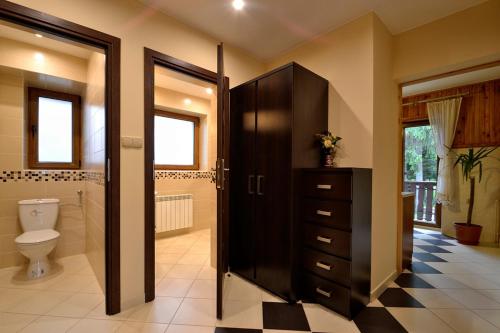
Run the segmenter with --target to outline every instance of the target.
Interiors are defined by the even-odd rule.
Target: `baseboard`
[[[396,270],[395,270],[383,281],[370,292],[370,301],[372,301],[376,299],[387,289],[388,285],[396,279],[399,275],[398,271]]]

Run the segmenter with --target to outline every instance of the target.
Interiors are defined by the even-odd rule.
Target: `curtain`
[[[439,163],[437,185],[437,201],[441,203],[445,206],[451,204],[453,199],[452,176],[454,160],[453,156],[450,152],[459,118],[459,114],[462,97],[435,102],[427,103],[427,109],[430,125],[433,132],[437,154],[439,158]]]

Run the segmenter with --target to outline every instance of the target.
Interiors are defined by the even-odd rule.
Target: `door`
[[[256,236],[256,279],[257,283],[286,299],[291,299],[291,258],[290,254],[291,230],[291,201],[292,125],[292,104],[293,68],[289,67],[259,80],[257,84],[256,169],[256,214],[255,218],[257,231]]]
[[[232,180],[231,195],[231,219],[230,234],[231,248],[229,262],[231,271],[253,281],[255,277],[255,232],[254,221],[256,186],[255,167],[255,158],[256,94],[256,81],[232,89],[230,93],[231,127],[231,154],[233,158],[231,162],[231,176]]]
[[[217,49],[217,148],[216,178],[217,198],[217,267],[216,314],[218,319],[222,319],[223,311],[223,298],[224,278],[228,265],[228,247],[229,205],[229,198],[230,178],[229,167],[230,163],[229,148],[230,127],[229,106],[229,81],[224,74],[223,47],[222,42]]]

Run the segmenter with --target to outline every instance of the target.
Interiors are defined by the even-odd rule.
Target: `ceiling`
[[[498,79],[500,78],[500,66],[496,66],[487,68],[450,76],[406,86],[402,88],[402,97],[412,96],[429,92],[478,83],[481,82]]]
[[[263,60],[268,60],[307,40],[347,23],[370,12],[375,12],[394,35],[484,2],[486,0],[244,0],[246,4],[242,11],[232,9],[231,0],[139,0],[158,9],[170,16],[189,25],[197,28],[222,41],[241,48]]]
[[[98,50],[89,46],[75,43],[71,41],[55,39],[56,37],[43,33],[42,32],[43,37],[39,38],[34,35],[38,32],[28,28],[15,25],[0,20],[0,37],[25,43],[66,54],[85,59],[89,58],[92,52]]]
[[[191,76],[182,74],[165,68],[157,65],[155,67],[155,79],[154,86],[164,88],[189,95],[209,100],[211,100],[211,95],[206,92],[206,88],[210,88],[213,90],[212,94],[215,94],[216,90],[216,85],[194,78]]]

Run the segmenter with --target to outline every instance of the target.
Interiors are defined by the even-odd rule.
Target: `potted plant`
[[[336,136],[332,135],[331,131],[327,131],[316,135],[317,140],[320,146],[321,160],[323,166],[328,167],[334,167],[334,162],[333,164],[337,143],[343,138]]]
[[[473,148],[469,148],[467,153],[458,154],[454,166],[461,165],[462,172],[464,180],[470,182],[470,190],[469,203],[466,223],[460,223],[458,222],[454,223],[456,232],[456,236],[459,243],[469,245],[478,245],[482,229],[482,225],[472,224],[472,214],[474,205],[475,187],[475,176],[471,174],[479,167],[479,182],[481,182],[482,176],[482,160],[490,155],[497,147],[490,148],[488,147],[483,147],[475,152]]]

